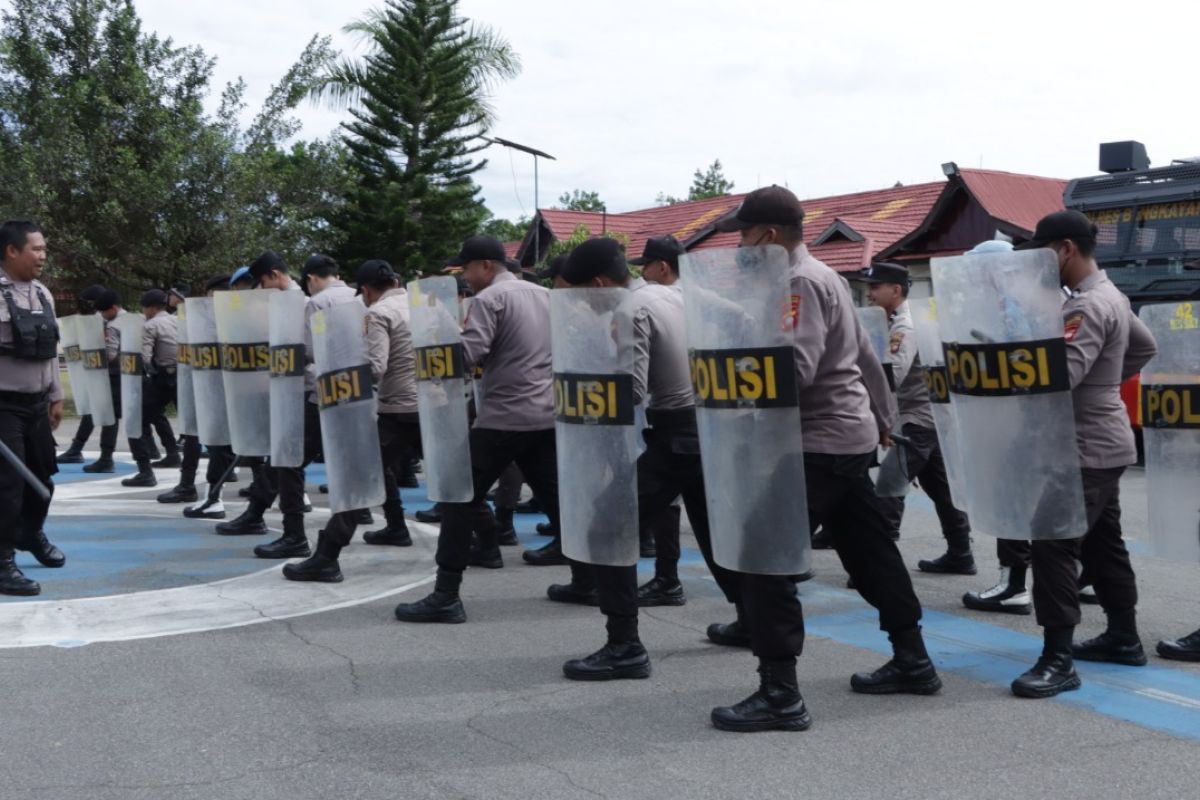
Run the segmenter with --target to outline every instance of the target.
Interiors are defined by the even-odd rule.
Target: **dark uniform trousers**
[[[647,427],[643,434],[648,447],[637,460],[637,478],[639,526],[645,526],[669,513],[675,499],[682,495],[692,527],[709,566],[729,600],[735,602],[729,589],[733,584],[735,574],[719,567],[712,561],[708,514],[694,410],[659,411],[647,410]],[[573,581],[582,583],[595,582],[602,613],[606,615],[610,642],[637,641],[637,565],[626,566],[586,565],[572,562]]]
[[[397,480],[411,470],[410,462],[413,454],[421,451],[419,415],[415,413],[379,413],[377,422],[384,473],[385,499],[383,508],[388,525],[403,525],[403,506]]]
[[[1107,613],[1132,611],[1138,600],[1135,576],[1122,534],[1120,519],[1119,484],[1125,466],[1105,469],[1082,468],[1083,490],[1088,530],[1082,538],[1033,541],[1032,546],[1033,600],[1038,624],[1044,627],[1077,626],[1081,620],[1076,561],[1082,562],[1084,570],[1094,586],[1099,603]]]
[[[38,393],[0,392],[0,439],[52,493],[52,476],[57,473],[56,453],[48,416],[48,395]],[[41,531],[51,503],[34,492],[7,460],[0,458],[0,549],[21,547],[27,537]]]
[[[177,390],[175,368],[160,368],[146,383],[143,407],[143,437],[149,446],[151,442],[151,428],[157,433],[165,451],[172,452],[178,448],[174,432],[166,416],[166,408],[176,401]]]
[[[261,513],[271,506],[278,495],[285,533],[298,533],[303,530],[305,480],[305,469],[322,451],[322,445],[319,410],[315,403],[306,402],[304,421],[304,451],[302,464],[298,467],[273,467],[262,471],[263,477],[252,484],[250,501]],[[329,541],[341,547],[348,545],[356,530],[357,526],[354,512],[342,512],[333,515],[325,527],[324,532]]]
[[[512,463],[504,471],[499,478],[494,495],[494,504],[497,509],[514,509],[519,504],[522,487],[524,483],[524,478],[516,464]]]
[[[970,548],[970,528],[967,515],[955,507],[952,499],[944,461],[935,430],[909,423],[902,427],[903,435],[911,442],[911,446],[905,448],[909,478],[916,478],[924,492],[934,504],[944,536],[952,552],[967,552]],[[888,497],[881,500],[891,530],[899,534],[905,503],[904,497]]]
[[[478,532],[482,543],[487,547],[495,546],[496,525],[485,499],[487,493],[508,465],[515,462],[533,491],[535,498],[557,530],[559,524],[557,466],[554,429],[524,431],[472,428],[469,437],[472,467],[474,498],[470,503],[442,503],[443,517],[436,554],[438,573],[435,588],[439,591],[456,592],[461,584],[462,574],[468,565],[472,532]]]
[[[218,482],[234,459],[234,455],[230,446],[208,445],[209,457],[206,473],[206,479],[210,489]],[[198,436],[183,435],[181,474],[181,483],[193,483],[198,468],[202,446]]]
[[[110,373],[109,377],[115,417],[117,421],[112,425],[101,427],[100,446],[102,455],[110,455],[115,451],[122,413],[120,375]],[[89,414],[82,417],[73,442],[82,449],[94,431],[93,417]],[[142,438],[128,439],[131,453],[135,461],[144,459],[143,442]],[[145,454],[150,451],[146,447]]]
[[[881,630],[892,633],[916,629],[923,613],[897,545],[892,539],[888,522],[868,472],[877,455],[873,452],[860,455],[803,454],[810,531],[822,526],[831,531],[835,550],[862,597],[879,611]],[[739,614],[750,634],[753,653],[764,661],[793,661],[802,651],[805,633],[802,609],[793,577],[735,574],[739,580],[737,600]]]

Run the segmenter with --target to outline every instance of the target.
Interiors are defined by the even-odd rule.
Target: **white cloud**
[[[1193,100],[1195,4],[1163,1],[1139,12],[1127,2],[896,3],[849,0],[834,3],[745,0],[741,4],[650,0],[612,0],[601,4],[542,0],[462,0],[462,13],[502,31],[524,59],[523,75],[496,92],[497,135],[546,150],[559,160],[541,163],[541,204],[549,206],[560,193],[576,188],[597,190],[613,212],[649,206],[658,192],[685,193],[693,171],[719,157],[740,191],[769,182],[786,182],[804,197],[938,179],[942,161],[1066,178],[1095,173],[1098,142],[1130,138],[1145,142],[1156,164],[1199,153],[1200,108]],[[337,4],[316,0],[253,4],[233,0],[181,3],[176,0],[139,0],[146,27],[218,56],[217,83],[244,76],[252,110],[315,33],[334,34],[339,47],[352,45],[339,28],[375,4],[358,0]],[[528,155],[491,149],[489,167],[478,176],[489,206],[502,217],[533,209],[533,167]],[[306,105],[302,110],[306,136],[323,136],[336,127],[339,115]]]

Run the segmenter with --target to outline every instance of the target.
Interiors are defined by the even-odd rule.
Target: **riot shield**
[[[84,372],[77,325],[78,315],[71,315],[58,319],[61,345],[69,379],[71,383],[73,403],[78,416],[89,414],[88,394]]]
[[[270,378],[271,358],[268,341],[270,292],[261,290],[216,292],[213,297],[231,446],[236,454],[243,456],[269,456],[271,451],[269,416],[270,412]]]
[[[177,324],[177,398],[176,403],[178,415],[177,427],[181,435],[198,436],[195,399],[192,379],[191,354],[188,337],[187,306],[185,302],[177,307]]]
[[[681,256],[688,341],[714,556],[719,565],[745,573],[794,575],[808,571],[810,550],[801,429],[793,351],[794,314],[789,285],[789,261],[786,251],[777,246],[704,250]]]
[[[1003,539],[1058,539],[1080,537],[1087,531],[1062,319],[1062,300],[1055,254],[1047,249],[987,253],[932,260],[932,270],[948,386],[957,423],[968,512],[974,529]]]
[[[316,313],[310,320],[320,413],[324,461],[328,475],[331,512],[338,513],[382,504],[385,498],[382,459],[377,424],[375,396],[365,342],[365,307],[359,302],[346,302]]]
[[[633,395],[633,318],[622,304],[630,302],[630,292],[621,288],[557,289],[551,292],[551,314],[559,499],[563,552],[569,557],[586,563],[610,566],[632,566],[639,558],[637,483],[637,450]]]
[[[474,495],[469,444],[469,426],[465,363],[461,340],[457,286],[456,280],[447,275],[410,282],[407,287],[417,372],[418,403],[420,415],[424,470],[430,500],[446,502],[470,502]],[[481,375],[475,384],[482,389]]]
[[[276,291],[270,293],[268,340],[271,358],[270,387],[270,416],[271,462],[273,466],[298,467],[303,463],[304,453],[305,372],[305,312],[306,298],[301,291]]]
[[[1140,308],[1140,317],[1154,335],[1158,346],[1157,354],[1143,369],[1141,375],[1141,418],[1145,449],[1147,493],[1151,539],[1155,553],[1171,560],[1200,561],[1200,303],[1186,302],[1148,305]]]
[[[83,371],[83,383],[86,389],[90,411],[94,424],[99,427],[113,425],[116,420],[108,368],[108,360],[104,332],[104,322],[99,314],[79,315],[76,319],[76,327]]]
[[[959,449],[956,422],[946,377],[946,372],[937,319],[937,307],[933,298],[909,300],[910,309],[912,313],[920,360],[923,369],[939,444],[953,501],[956,508],[967,510],[967,497],[962,470],[962,455]]]
[[[896,388],[893,366],[891,362],[889,345],[890,335],[890,327],[887,314],[882,308],[875,306],[857,308],[859,319],[868,336],[872,348],[883,367],[890,389],[894,392]]]
[[[120,348],[119,353],[122,417],[125,434],[130,439],[139,439],[142,435],[142,429],[145,370],[142,349],[144,318],[140,314],[126,313],[115,318],[111,324],[120,332]]]
[[[223,380],[220,369],[220,357],[213,300],[209,298],[189,298],[185,301],[193,388],[199,440],[206,445],[227,445],[231,443]]]

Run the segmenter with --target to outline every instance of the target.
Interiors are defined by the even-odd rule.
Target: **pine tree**
[[[351,265],[375,257],[388,259],[397,270],[410,275],[434,271],[455,251],[461,240],[477,231],[487,215],[472,176],[487,163],[473,157],[487,145],[481,139],[492,119],[485,97],[491,79],[515,76],[519,64],[506,43],[486,29],[469,24],[457,14],[457,0],[390,0],[387,6],[348,28],[367,37],[372,48],[363,61],[334,63],[319,94],[336,102],[349,102],[352,121],[343,125],[353,181],[338,223],[347,238],[340,256]]]

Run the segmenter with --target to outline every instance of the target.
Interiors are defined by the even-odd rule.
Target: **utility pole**
[[[535,209],[534,242],[534,265],[540,262],[540,225],[535,222],[539,206],[539,166],[538,159],[543,158],[551,160],[557,160],[553,156],[531,147],[498,137],[481,137],[484,141],[524,152],[533,156],[534,170],[534,205]]]

